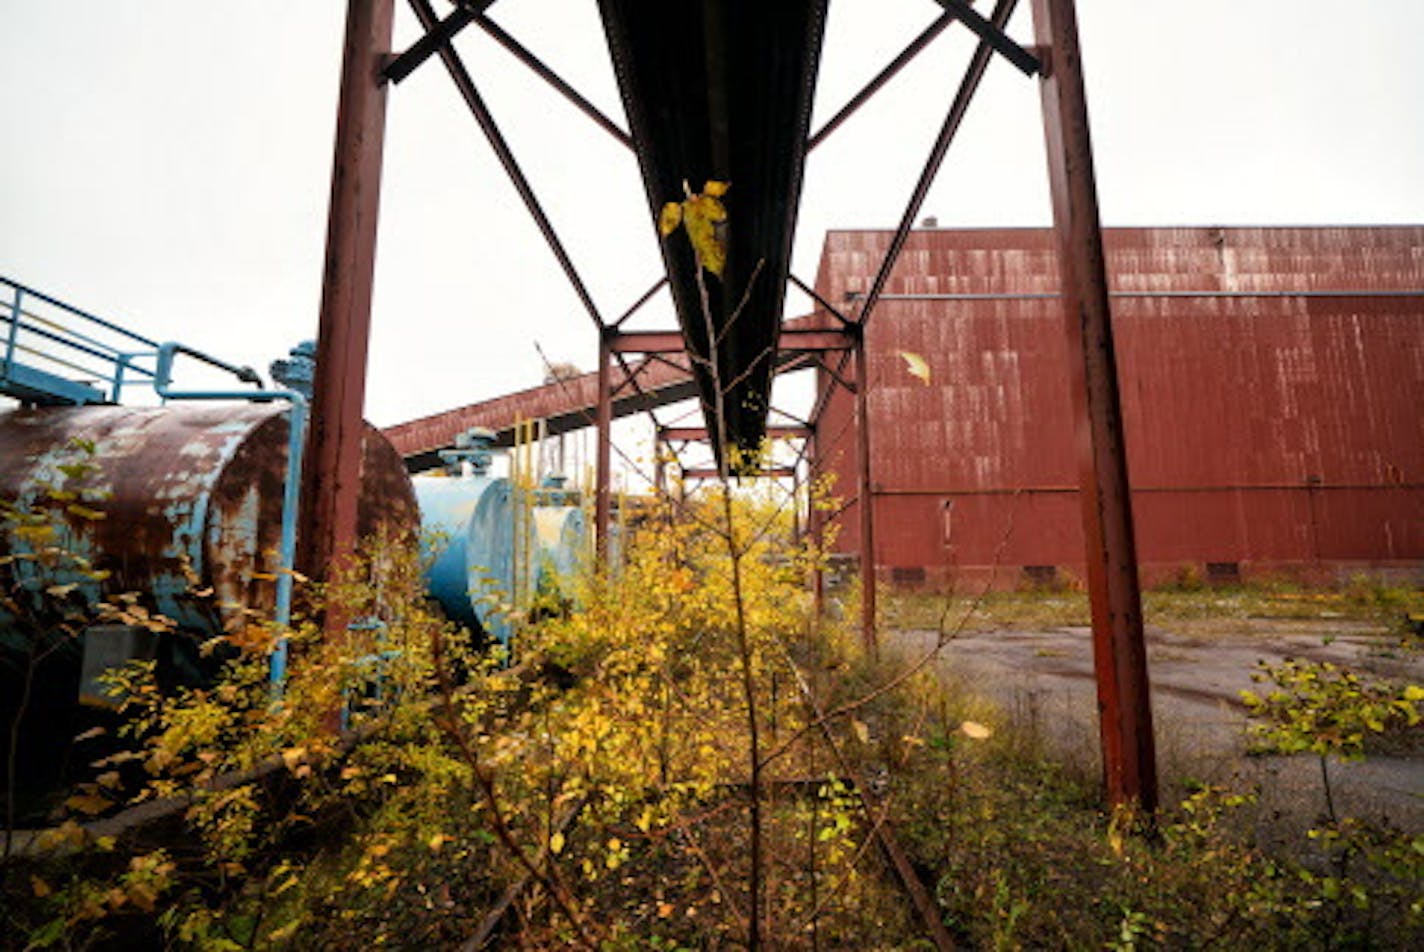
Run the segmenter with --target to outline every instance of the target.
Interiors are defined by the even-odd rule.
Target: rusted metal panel
[[[1336,578],[1358,567],[1418,564],[1424,549],[1424,486],[1414,485],[1357,488],[1243,487],[1193,490],[1140,488],[1133,495],[1145,577],[1155,582],[1177,577],[1185,565],[1200,573],[1205,562],[1239,563],[1244,575],[1269,576],[1283,571],[1313,578]],[[878,493],[876,500],[879,563],[883,570],[896,567],[925,567],[928,582],[936,584],[957,579],[974,585],[990,577],[998,587],[1012,587],[1020,582],[1023,565],[1060,566],[1062,578],[1080,577],[1081,540],[1074,489],[1042,488],[1014,492]],[[1183,526],[1210,526],[1210,531],[1183,532]],[[838,549],[853,551],[841,540]]]
[[[1255,291],[1350,290],[1420,290],[1423,265],[1417,250],[1422,226],[1355,226],[1347,227],[1192,227],[1103,229],[1111,287],[1116,291],[1219,290]],[[923,229],[913,233],[885,289],[888,295],[911,293],[1056,293],[1057,267],[1051,231],[1033,228]],[[891,234],[888,230],[829,231],[826,238],[815,290],[837,307],[848,300],[848,292],[866,292]]]
[[[1215,297],[1117,297],[1113,303],[1142,564],[1158,579],[1185,563],[1240,562],[1245,572],[1333,563],[1417,564],[1424,559],[1424,265],[1424,226],[1393,227],[1108,229],[1105,234],[1111,288],[1120,293],[1210,291]],[[1048,230],[915,231],[868,333],[880,566],[927,566],[930,580],[1000,564],[1003,583],[1012,585],[1022,565],[1055,564],[1081,573],[1081,536],[1061,521],[1073,509],[1072,427],[1064,397],[1065,360],[1054,300],[1020,296],[1056,293],[1056,260]],[[834,305],[868,286],[889,236],[888,232],[831,232],[816,289]],[[818,422],[818,468],[836,474],[840,496],[855,496],[853,398],[837,391]],[[856,552],[858,518],[853,504],[842,517],[837,549]],[[896,299],[895,294],[1011,294],[1019,297],[966,301]],[[930,386],[909,375],[901,350],[921,354],[931,366]],[[953,551],[936,548],[945,502],[953,500]],[[1310,541],[1312,505],[1320,543]]]
[[[29,508],[42,506],[62,525],[60,547],[89,559],[95,569],[111,573],[103,583],[82,585],[91,603],[103,595],[136,592],[150,605],[187,627],[208,633],[230,629],[245,622],[244,608],[269,616],[274,600],[287,442],[286,412],[269,406],[202,405],[155,408],[103,407],[25,409],[0,416],[0,497]],[[357,528],[365,536],[382,528],[409,535],[418,525],[418,509],[400,457],[374,428],[365,427]],[[55,488],[92,490],[84,507],[102,514],[100,518],[46,502]],[[87,471],[66,476],[60,466],[84,464]],[[92,445],[92,453],[78,447],[78,441]],[[211,587],[211,597],[193,594]]]

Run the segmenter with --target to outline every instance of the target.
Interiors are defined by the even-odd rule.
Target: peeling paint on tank
[[[108,517],[95,523],[68,517],[64,523],[75,547],[112,575],[104,590],[147,592],[156,608],[188,627],[210,632],[239,623],[243,606],[265,612],[272,605],[272,584],[254,585],[251,573],[275,569],[267,553],[277,548],[287,436],[285,411],[275,406],[212,405],[147,408],[99,407],[21,411],[0,415],[0,497],[34,501],[61,470],[71,435],[93,440],[99,472],[95,479],[113,494],[103,507]],[[399,456],[375,430],[368,428],[360,510],[363,534],[386,522],[398,531],[413,532],[418,520],[413,496]],[[188,571],[222,594],[222,604],[191,597]],[[90,587],[91,601],[98,598],[97,587]]]

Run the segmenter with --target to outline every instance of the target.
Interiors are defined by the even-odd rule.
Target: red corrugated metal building
[[[1424,227],[1110,228],[1105,233],[1140,561],[1148,584],[1185,572],[1220,578],[1282,574],[1333,579],[1365,567],[1418,575],[1424,564]],[[1000,586],[1081,573],[1083,560],[1063,330],[1053,236],[1048,229],[920,230],[912,234],[867,330],[877,567],[886,581],[932,585],[994,573]],[[827,301],[854,312],[856,295],[869,289],[891,235],[889,231],[840,231],[827,236],[816,288]],[[850,499],[855,493],[854,398],[837,387],[818,426],[817,467],[836,476],[836,494]],[[837,551],[859,551],[855,504],[841,515]],[[928,386],[911,374],[901,351],[922,355],[932,371]]]

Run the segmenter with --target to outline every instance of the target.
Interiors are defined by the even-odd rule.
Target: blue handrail
[[[4,324],[4,347],[0,359],[0,393],[31,402],[59,404],[118,403],[127,384],[152,381],[159,343],[19,282],[0,275],[0,290],[9,301],[0,304],[0,324]]]
[[[161,400],[240,400],[254,402],[285,401],[289,406],[288,466],[285,474],[274,623],[284,631],[291,622],[297,522],[307,411],[307,398],[294,390],[265,390],[261,377],[249,367],[235,365],[179,343],[160,343],[0,275],[0,292],[9,289],[9,308],[0,301],[0,322],[5,323],[4,349],[0,359],[0,393],[36,403],[55,404],[118,403],[125,387],[145,378]],[[180,354],[231,376],[253,389],[173,389],[173,364]],[[275,692],[280,693],[287,667],[287,638],[281,636],[270,657],[270,678]]]

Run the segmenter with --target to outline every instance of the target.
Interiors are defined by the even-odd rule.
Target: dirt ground
[[[1292,839],[1319,817],[1324,808],[1319,760],[1314,756],[1275,757],[1245,756],[1244,728],[1248,720],[1238,692],[1256,687],[1250,677],[1259,659],[1274,662],[1290,657],[1329,661],[1389,677],[1424,678],[1424,663],[1419,656],[1390,651],[1377,626],[1340,619],[1302,620],[1248,619],[1235,624],[1183,622],[1147,630],[1154,724],[1164,803],[1184,793],[1184,779],[1262,787],[1254,819],[1263,839]],[[1080,626],[1045,629],[963,632],[946,646],[937,666],[948,683],[992,697],[1014,729],[1041,740],[1056,756],[1097,773],[1096,698],[1089,630]],[[1409,830],[1424,830],[1424,748],[1416,741],[1398,755],[1373,755],[1363,762],[1328,764],[1337,810],[1343,815],[1385,820]],[[923,651],[935,643],[933,631],[901,631],[891,634],[890,645],[907,652]]]

